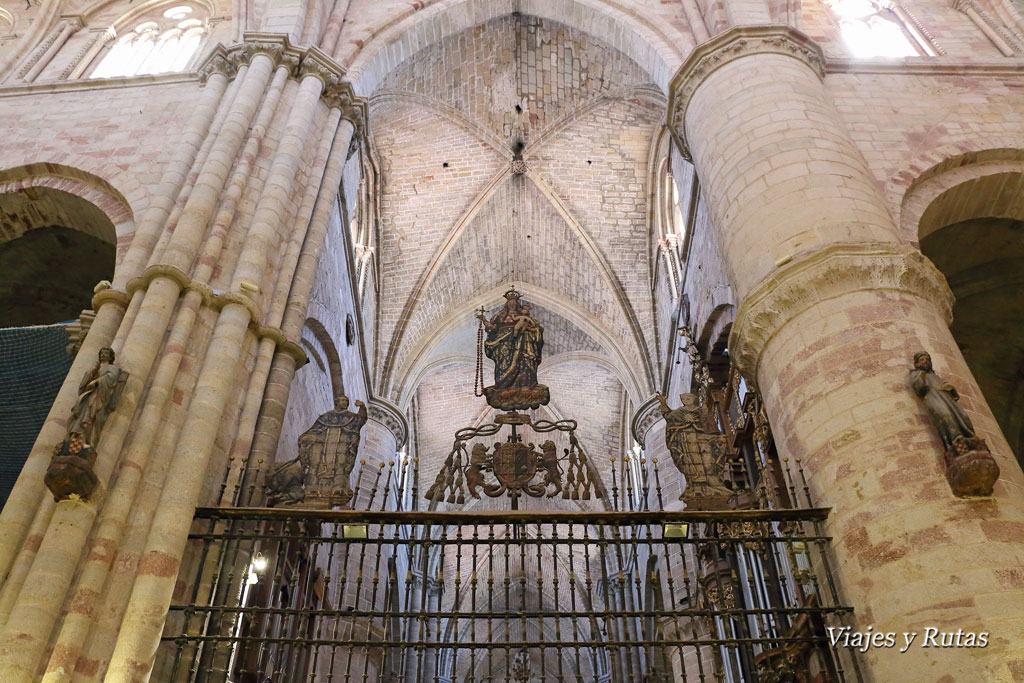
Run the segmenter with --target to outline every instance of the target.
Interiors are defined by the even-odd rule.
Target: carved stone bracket
[[[368,417],[386,428],[394,435],[396,442],[396,451],[404,446],[408,437],[408,423],[401,411],[391,403],[375,397],[368,402]]]
[[[663,419],[660,409],[660,403],[656,394],[643,402],[635,412],[631,420],[631,432],[635,440],[642,448],[646,448],[645,441],[648,433],[653,426]]]
[[[756,384],[757,372],[761,356],[768,342],[787,324],[802,312],[822,301],[863,290],[894,290],[918,296],[936,305],[948,323],[952,320],[953,295],[940,271],[916,249],[899,243],[835,243],[802,256],[775,271],[758,284],[741,305],[730,335],[729,346],[732,361],[749,381]]]
[[[685,135],[685,116],[688,105],[697,89],[709,75],[722,66],[743,57],[758,54],[771,53],[789,56],[804,62],[823,79],[825,74],[825,57],[819,45],[811,38],[791,27],[779,25],[762,26],[737,26],[713,38],[694,49],[670,81],[669,90],[668,126],[684,156],[689,159],[690,155]]]

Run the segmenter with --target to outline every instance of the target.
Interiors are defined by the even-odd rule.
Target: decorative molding
[[[1024,41],[1001,22],[992,16],[990,12],[974,0],[954,0],[951,4],[952,8],[966,15],[978,24],[978,28],[987,34],[991,31],[990,38],[999,38],[1005,46],[996,45],[1002,50],[1004,46],[1009,49],[1012,54],[1017,55],[1024,53]],[[990,31],[985,31],[986,26]]]
[[[288,340],[278,346],[280,352],[291,357],[294,361],[297,369],[308,363],[309,359],[307,355],[300,345],[293,341]]]
[[[16,74],[16,78],[23,79],[47,52],[54,43],[62,36],[66,37],[83,27],[85,23],[83,18],[78,15],[65,15],[42,43],[32,52],[30,57],[24,62]]]
[[[653,426],[664,419],[660,410],[660,403],[656,394],[643,402],[635,412],[631,420],[631,432],[635,440],[641,447],[646,449],[645,439],[648,433]]]
[[[258,55],[265,55],[272,61],[274,69],[283,66],[289,67],[293,76],[301,60],[301,52],[292,46],[286,34],[266,33],[244,33],[243,42],[228,48],[229,57],[239,68],[250,63]]]
[[[724,65],[741,58],[753,55],[770,53],[792,57],[807,64],[822,80],[825,74],[826,62],[822,49],[814,40],[792,27],[777,25],[762,26],[737,26],[716,36],[693,50],[670,81],[669,86],[668,126],[685,158],[690,159],[689,149],[685,138],[685,116],[687,108],[695,92],[708,76]]]
[[[230,291],[216,294],[211,304],[214,309],[220,311],[225,306],[229,304],[236,304],[245,308],[248,312],[250,319],[250,324],[255,330],[258,326],[258,322],[262,317],[261,312],[257,303],[251,296],[242,291]]]
[[[150,266],[138,277],[131,279],[126,285],[126,290],[129,296],[133,295],[137,290],[148,288],[153,279],[160,276],[168,278],[174,281],[183,289],[188,288],[192,283],[191,278],[184,272],[178,268],[167,264],[155,264]]]
[[[350,121],[354,127],[353,141],[364,137],[368,118],[368,101],[356,95],[351,83],[345,79],[346,70],[329,55],[316,47],[312,47],[304,55],[301,68],[303,75],[312,75],[320,78],[324,85],[321,98],[329,108],[340,109],[343,119]]]
[[[396,442],[396,450],[401,449],[406,443],[408,436],[408,424],[406,418],[398,408],[386,400],[378,398],[368,400],[368,417],[386,428],[394,435]]]
[[[780,268],[761,281],[745,299],[739,309],[729,340],[730,355],[734,364],[751,383],[756,384],[757,372],[762,353],[770,340],[796,316],[820,302],[858,291],[873,290],[894,290],[918,296],[937,305],[948,324],[952,319],[953,296],[942,273],[918,250],[905,244],[894,243],[836,243],[804,255]]]
[[[112,27],[108,27],[100,29],[93,29],[90,31],[93,37],[85,43],[79,51],[68,64],[59,76],[59,80],[67,80],[76,70],[82,62],[94,49],[98,51],[100,44],[104,45],[114,37],[115,33]]]
[[[104,280],[97,284],[94,290],[94,295],[91,301],[92,311],[99,311],[102,306],[107,303],[115,303],[123,308],[127,308],[130,298],[130,294],[112,288],[109,281]]]
[[[997,61],[985,61],[959,62],[943,58],[927,57],[908,57],[900,59],[875,59],[829,58],[826,65],[827,75],[850,73],[899,75],[1011,76],[1019,77],[1024,67],[1024,58],[1008,58]]]
[[[163,74],[116,77],[97,79],[65,80],[50,80],[37,83],[17,83],[0,85],[0,98],[55,92],[66,92],[107,90],[134,87],[147,87],[155,85],[193,83],[197,82],[198,73],[192,72],[169,72]]]
[[[205,83],[212,75],[217,74],[223,75],[229,79],[233,78],[237,72],[237,65],[228,57],[228,52],[223,46],[218,44],[214,49],[203,61],[198,67],[197,71],[201,82]]]
[[[308,356],[302,348],[299,343],[287,339],[286,335],[280,328],[268,326],[260,325],[254,322],[252,326],[259,340],[267,338],[274,342],[279,351],[293,358],[297,368],[304,366],[309,360]]]

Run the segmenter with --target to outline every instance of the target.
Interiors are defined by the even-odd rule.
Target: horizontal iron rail
[[[728,609],[707,609],[685,608],[673,611],[641,610],[563,610],[557,611],[531,610],[515,610],[484,612],[427,610],[421,611],[398,611],[346,609],[308,609],[182,605],[172,605],[171,610],[190,614],[211,612],[302,616],[360,618],[446,618],[462,620],[510,619],[526,618],[560,619],[601,617],[652,617],[673,618],[703,616],[732,616],[763,615],[772,616],[806,614],[835,614],[854,611],[852,607],[846,606]]]
[[[224,507],[198,507],[195,512],[195,519],[230,520],[251,520],[255,519],[307,521],[316,520],[346,524],[360,523],[461,525],[516,524],[588,524],[592,523],[622,526],[664,523],[676,523],[803,521],[825,520],[832,508],[775,509],[767,510],[596,512],[526,511],[456,511],[450,512],[416,511],[317,510],[284,508]]]
[[[832,536],[793,535],[745,536],[709,537],[705,536],[689,537],[632,537],[628,536],[599,538],[555,536],[519,538],[498,537],[428,538],[349,537],[325,535],[269,534],[234,530],[221,532],[193,533],[188,538],[195,540],[248,540],[333,543],[341,544],[396,545],[494,546],[573,545],[605,546],[624,545],[656,545],[684,543],[702,545],[712,543],[754,543],[828,542],[832,540]]]
[[[750,644],[763,646],[787,643],[825,643],[829,640],[823,636],[787,636],[756,638],[659,639],[622,640],[618,639],[583,639],[567,641],[561,640],[478,642],[470,641],[414,641],[355,639],[336,640],[326,639],[217,635],[180,635],[176,636],[163,636],[160,640],[179,643],[202,642],[228,642],[264,644],[284,644],[323,647],[409,648],[446,650],[469,649],[511,650],[556,648],[573,649],[592,647],[633,648],[644,646],[675,646],[708,647],[720,645],[731,646]]]

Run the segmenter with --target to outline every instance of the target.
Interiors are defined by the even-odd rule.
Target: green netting
[[[66,350],[68,343],[66,324],[13,328],[0,328],[0,503],[5,502],[43,424],[53,401],[70,367],[70,358]]]

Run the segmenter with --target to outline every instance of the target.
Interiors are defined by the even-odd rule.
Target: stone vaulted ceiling
[[[577,352],[576,365],[591,363],[591,372],[613,373],[637,400],[652,390],[655,367],[647,221],[650,146],[664,118],[664,100],[647,73],[622,53],[564,25],[524,15],[497,18],[431,45],[391,71],[371,97],[371,125],[384,174],[380,242],[382,268],[376,377],[382,393],[406,403],[419,382],[446,361],[472,362],[475,345],[474,307],[496,307],[506,286],[514,282],[536,306],[546,331],[545,359]],[[510,161],[520,148],[528,170],[524,176],[510,173]]]

